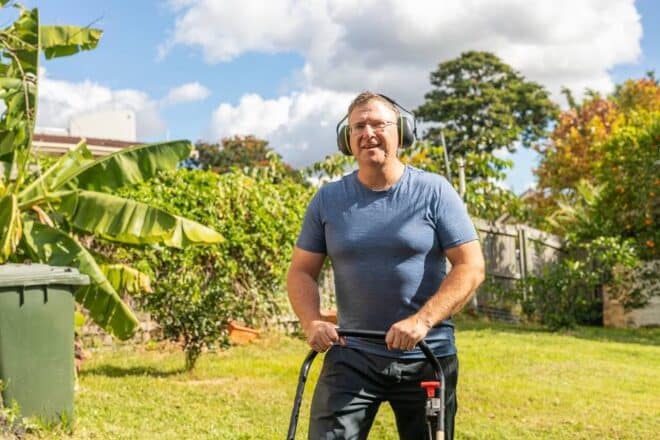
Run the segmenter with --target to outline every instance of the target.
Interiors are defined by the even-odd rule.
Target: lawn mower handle
[[[297,426],[302,397],[309,370],[313,361],[318,353],[312,349],[306,357],[302,365],[295,397],[287,436],[287,440],[294,440]],[[441,365],[436,357],[431,351],[426,342],[421,340],[417,344],[431,365],[435,375],[435,379],[440,382],[440,394],[444,409],[444,395],[445,389],[444,376]],[[337,334],[341,337],[345,336],[384,340],[387,332],[382,331],[366,330],[346,329],[336,328]],[[438,432],[444,431],[444,414],[442,414],[439,423]]]

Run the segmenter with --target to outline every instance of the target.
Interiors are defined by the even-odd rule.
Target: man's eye
[[[365,123],[357,123],[359,124],[355,124],[354,127],[355,130],[359,130],[360,131],[365,129],[366,125]]]

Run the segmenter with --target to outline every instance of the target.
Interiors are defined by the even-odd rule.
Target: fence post
[[[518,226],[518,247],[519,245],[518,260],[519,268],[521,276],[521,280],[523,291],[523,300],[527,299],[526,279],[528,274],[527,261],[527,246],[528,244],[526,231],[525,226]]]

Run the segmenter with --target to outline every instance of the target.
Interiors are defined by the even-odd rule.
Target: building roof
[[[43,134],[35,133],[33,136],[33,146],[35,150],[41,153],[54,154],[64,154],[73,149],[84,138],[79,136],[72,136],[48,134]],[[87,145],[94,156],[102,156],[107,155],[128,147],[139,144],[139,142],[131,142],[108,139],[92,138],[86,138]]]

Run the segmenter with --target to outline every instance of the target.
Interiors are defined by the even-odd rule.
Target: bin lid
[[[89,285],[89,276],[82,274],[76,268],[51,266],[43,264],[5,264],[0,266],[0,287],[47,285],[57,284],[60,285]]]

